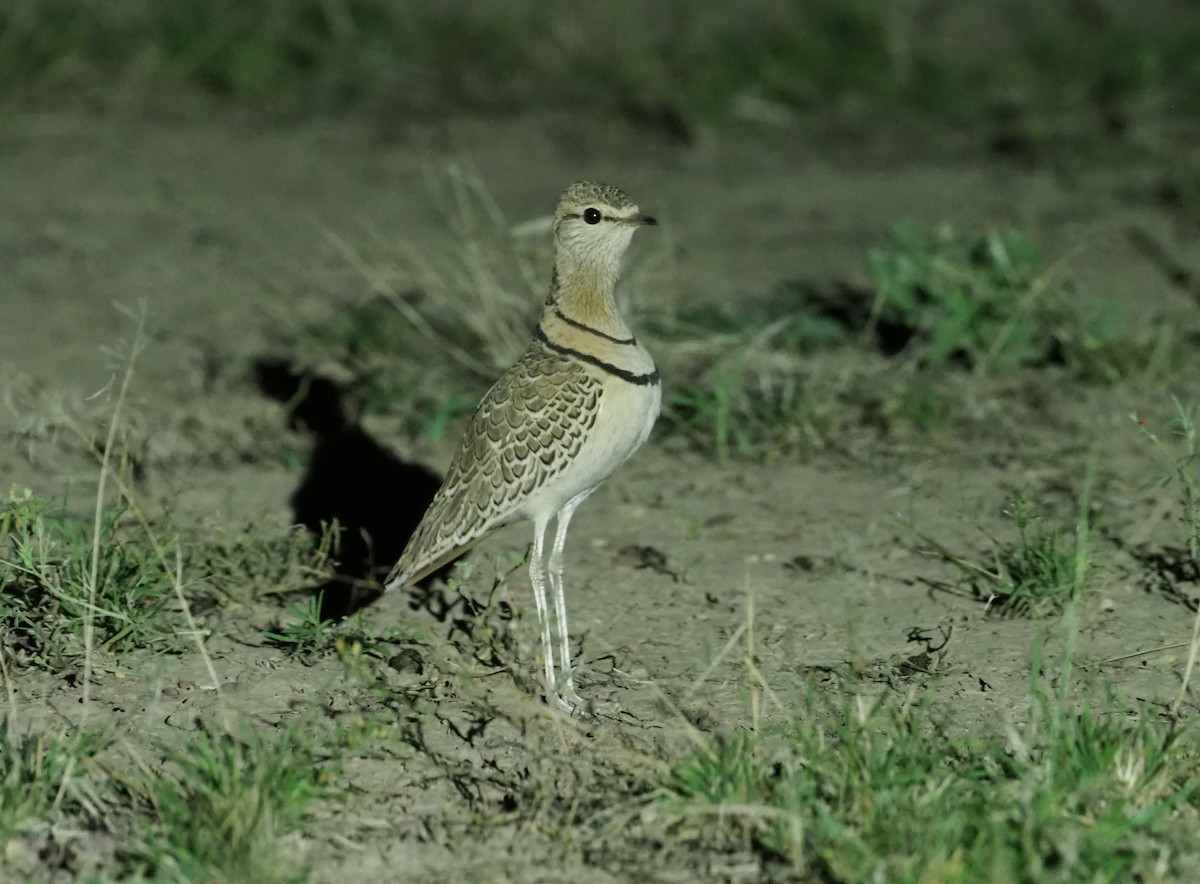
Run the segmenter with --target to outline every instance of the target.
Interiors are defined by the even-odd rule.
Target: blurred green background
[[[0,94],[8,105],[47,107],[73,101],[98,106],[178,97],[182,93],[211,96],[280,117],[361,109],[410,114],[437,114],[456,109],[499,112],[591,104],[598,111],[659,123],[687,138],[697,128],[737,115],[783,114],[817,109],[869,114],[914,111],[968,124],[984,119],[1021,119],[1034,131],[1084,127],[1119,134],[1134,127],[1200,117],[1200,7],[1191,0],[942,3],[851,0],[670,0],[586,4],[533,0],[488,3],[444,0],[8,0],[0,10]]]

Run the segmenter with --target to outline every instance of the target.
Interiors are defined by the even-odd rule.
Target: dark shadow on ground
[[[318,536],[330,525],[338,525],[339,537],[336,575],[311,590],[322,594],[321,617],[340,620],[374,601],[383,592],[380,583],[399,556],[441,483],[438,476],[420,465],[402,461],[363,430],[346,412],[346,389],[334,381],[299,370],[284,359],[263,358],[254,365],[256,382],[263,395],[288,405],[290,424],[311,434],[314,444],[307,470],[291,498],[294,520]]]
[[[1200,587],[1200,568],[1186,549],[1179,547],[1159,547],[1148,544],[1131,545],[1124,543],[1122,539],[1108,532],[1103,535],[1116,547],[1131,556],[1141,568],[1137,581],[1145,592],[1155,593],[1192,611],[1200,609],[1200,599],[1188,593],[1187,587]]]
[[[770,310],[776,316],[791,315],[795,317],[792,331],[793,343],[802,349],[811,349],[818,346],[832,346],[860,337],[865,329],[870,329],[871,339],[876,349],[885,356],[899,355],[917,333],[917,329],[877,312],[877,296],[873,290],[839,279],[799,278],[784,281],[776,288],[776,299]]]

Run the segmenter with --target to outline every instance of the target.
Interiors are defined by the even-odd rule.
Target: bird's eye
[[[590,207],[585,209],[582,216],[586,223],[593,225],[597,224],[601,219],[602,215],[600,211],[594,207]]]

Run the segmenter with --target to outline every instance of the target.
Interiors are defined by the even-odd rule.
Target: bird
[[[415,584],[449,564],[499,528],[520,521],[532,521],[533,535],[527,570],[539,621],[547,701],[569,713],[585,714],[587,707],[573,684],[563,573],[566,536],[575,510],[647,440],[661,408],[661,379],[652,357],[624,321],[613,297],[623,257],[637,228],[658,224],[618,187],[582,180],[563,190],[552,219],[555,254],[549,294],[527,350],[490,388],[471,417],[444,480],[385,582],[387,592]],[[557,677],[547,592],[552,596],[558,643]]]

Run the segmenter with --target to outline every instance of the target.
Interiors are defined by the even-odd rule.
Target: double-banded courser
[[[527,352],[491,387],[472,417],[442,485],[385,583],[389,590],[416,582],[453,560],[496,529],[519,520],[532,520],[535,531],[528,569],[540,625],[548,697],[569,712],[583,704],[573,686],[563,578],[563,547],[574,510],[645,441],[660,411],[660,378],[652,359],[620,316],[613,297],[621,260],[637,227],[656,224],[618,188],[585,181],[572,184],[563,192],[554,216],[555,264],[549,297]],[[557,680],[546,587],[553,593],[561,682]],[[556,523],[547,555],[547,528],[553,519]]]

